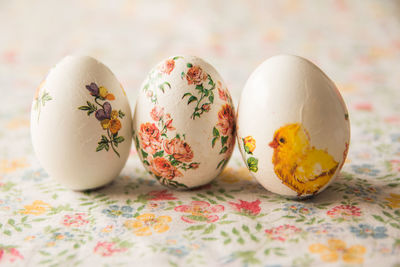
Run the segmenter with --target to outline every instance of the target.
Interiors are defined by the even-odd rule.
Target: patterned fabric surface
[[[400,260],[400,29],[400,3],[395,1],[205,1],[49,1],[0,1],[0,89],[2,100],[0,109],[0,265],[31,266],[117,266],[121,265],[168,266],[315,266],[325,264],[332,266],[400,266]],[[99,59],[112,69],[126,89],[133,109],[138,88],[151,67],[164,58],[177,54],[192,54],[205,58],[218,69],[230,89],[236,105],[247,77],[264,59],[279,53],[297,54],[310,59],[323,69],[337,84],[348,106],[352,128],[352,137],[348,159],[340,176],[329,188],[313,199],[302,201],[288,200],[268,192],[254,181],[243,164],[237,148],[225,171],[209,185],[190,191],[173,191],[162,186],[146,173],[133,146],[129,161],[119,177],[107,187],[88,192],[74,192],[53,181],[41,167],[33,152],[29,128],[29,112],[35,89],[51,67],[69,53],[89,54]]]

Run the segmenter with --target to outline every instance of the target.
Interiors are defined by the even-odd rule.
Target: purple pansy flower
[[[91,83],[90,85],[86,85],[87,90],[89,90],[91,94],[91,95],[95,96],[98,96],[99,92],[99,88],[98,87],[95,83]]]
[[[109,102],[105,102],[103,105],[103,109],[100,109],[96,111],[95,116],[99,121],[101,121],[105,119],[110,119],[112,110],[111,104]]]

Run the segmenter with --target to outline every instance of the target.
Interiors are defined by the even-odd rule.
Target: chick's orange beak
[[[269,145],[270,147],[275,149],[276,148],[277,148],[279,144],[276,140],[277,139],[273,139],[273,141],[269,143]]]

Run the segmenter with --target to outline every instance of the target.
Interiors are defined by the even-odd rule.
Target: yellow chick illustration
[[[289,124],[280,128],[275,132],[273,141],[268,144],[274,149],[272,161],[276,175],[281,179],[283,183],[298,193],[298,197],[304,194],[311,194],[315,193],[329,181],[336,171],[339,165],[327,151],[317,149],[310,145],[310,138],[306,129],[298,122],[293,124]]]

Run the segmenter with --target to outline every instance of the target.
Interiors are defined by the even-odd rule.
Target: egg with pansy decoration
[[[194,56],[175,56],[162,61],[151,70],[142,84],[136,103],[133,121],[134,142],[141,160],[147,171],[163,185],[177,189],[185,189],[197,187],[207,184],[217,176],[229,161],[235,144],[235,112],[230,94],[219,73],[208,63],[202,59]]]
[[[238,109],[238,137],[239,147],[246,165],[250,172],[262,186],[272,192],[291,198],[306,198],[322,192],[338,175],[346,159],[350,140],[350,126],[348,112],[344,101],[335,85],[324,72],[311,62],[301,57],[290,55],[279,55],[271,58],[262,63],[250,76],[242,92]]]
[[[83,190],[95,188],[105,185],[117,177],[124,166],[129,154],[132,140],[132,123],[130,106],[125,92],[121,85],[109,68],[92,57],[84,56],[67,56],[48,72],[47,76],[37,89],[33,102],[31,112],[31,134],[33,146],[40,163],[50,176],[68,188],[75,190]]]

